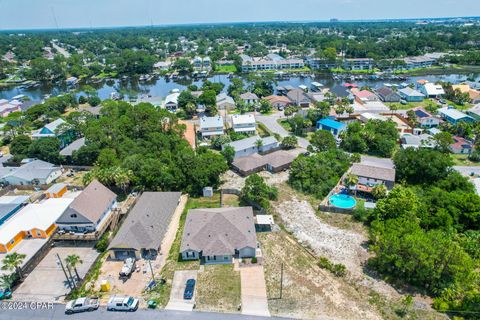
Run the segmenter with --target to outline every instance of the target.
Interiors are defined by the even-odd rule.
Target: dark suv
[[[184,294],[184,299],[187,300],[191,300],[193,296],[195,285],[195,281],[194,279],[190,279],[188,280],[187,280],[185,289]]]

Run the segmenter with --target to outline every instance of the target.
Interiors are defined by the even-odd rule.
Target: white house
[[[168,95],[165,100],[165,108],[170,111],[174,112],[177,110],[178,106],[178,98],[180,95],[180,93],[179,92],[175,92]]]
[[[255,134],[256,132],[256,123],[255,118],[253,114],[247,114],[239,115],[241,114],[236,114],[231,116],[232,124],[232,128],[235,132],[240,133]]]
[[[251,105],[255,104],[259,102],[259,99],[257,95],[253,93],[249,92],[239,95],[241,96],[240,97],[247,105]]]
[[[438,97],[445,94],[445,92],[442,86],[440,85],[428,82],[420,86],[420,91],[426,96],[430,98],[433,98]]]
[[[223,135],[224,133],[224,122],[223,117],[219,116],[215,116],[213,117],[204,117],[200,118],[199,130],[202,136],[202,138],[210,138],[208,137]]]
[[[258,152],[262,153],[278,149],[279,147],[279,142],[272,136],[262,138],[258,136],[254,136],[228,143],[222,146],[223,151],[227,146],[231,146],[235,151],[235,158],[248,156]],[[257,146],[257,141],[262,141],[261,146]]]
[[[62,175],[62,168],[41,160],[35,160],[30,162],[26,163],[19,167],[6,167],[2,168],[0,180],[1,181],[6,184],[13,185],[38,185],[49,184]]]

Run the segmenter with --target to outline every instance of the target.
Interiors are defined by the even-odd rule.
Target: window
[[[75,214],[71,214],[70,217],[73,218],[77,218],[77,215]]]
[[[12,243],[12,246],[15,242],[15,240],[13,238],[10,242],[11,245]]]
[[[40,231],[37,231],[37,236],[39,237],[43,236],[42,235]]]

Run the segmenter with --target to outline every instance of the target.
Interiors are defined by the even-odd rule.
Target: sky
[[[0,0],[0,30],[54,28],[59,28],[135,26],[181,24],[236,22],[278,21],[316,21],[337,18],[343,20],[391,19],[402,18],[476,16],[480,15],[480,7],[477,0],[315,0]]]

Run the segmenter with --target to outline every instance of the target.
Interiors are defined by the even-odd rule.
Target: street
[[[282,137],[290,136],[290,132],[286,130],[277,122],[280,118],[284,118],[283,111],[281,112],[273,113],[269,115],[263,115],[259,114],[255,116],[257,121],[258,121],[265,125],[268,129],[274,133],[278,133]],[[306,149],[310,144],[307,139],[301,137],[297,137],[298,139],[298,143],[300,147]]]
[[[54,304],[52,309],[44,310],[33,310],[26,305],[28,309],[18,310],[4,310],[6,304],[13,302],[0,302],[0,318],[3,320],[29,320],[33,319],[38,320],[76,319],[85,320],[112,319],[135,319],[148,320],[153,319],[168,320],[172,319],[179,320],[189,319],[212,320],[220,320],[224,319],[231,320],[243,320],[252,319],[256,320],[277,319],[286,319],[284,318],[275,318],[247,316],[239,314],[220,313],[171,311],[163,310],[152,310],[140,309],[133,313],[127,312],[110,312],[103,308],[93,312],[88,312],[71,315],[64,315],[65,306],[61,304]]]

